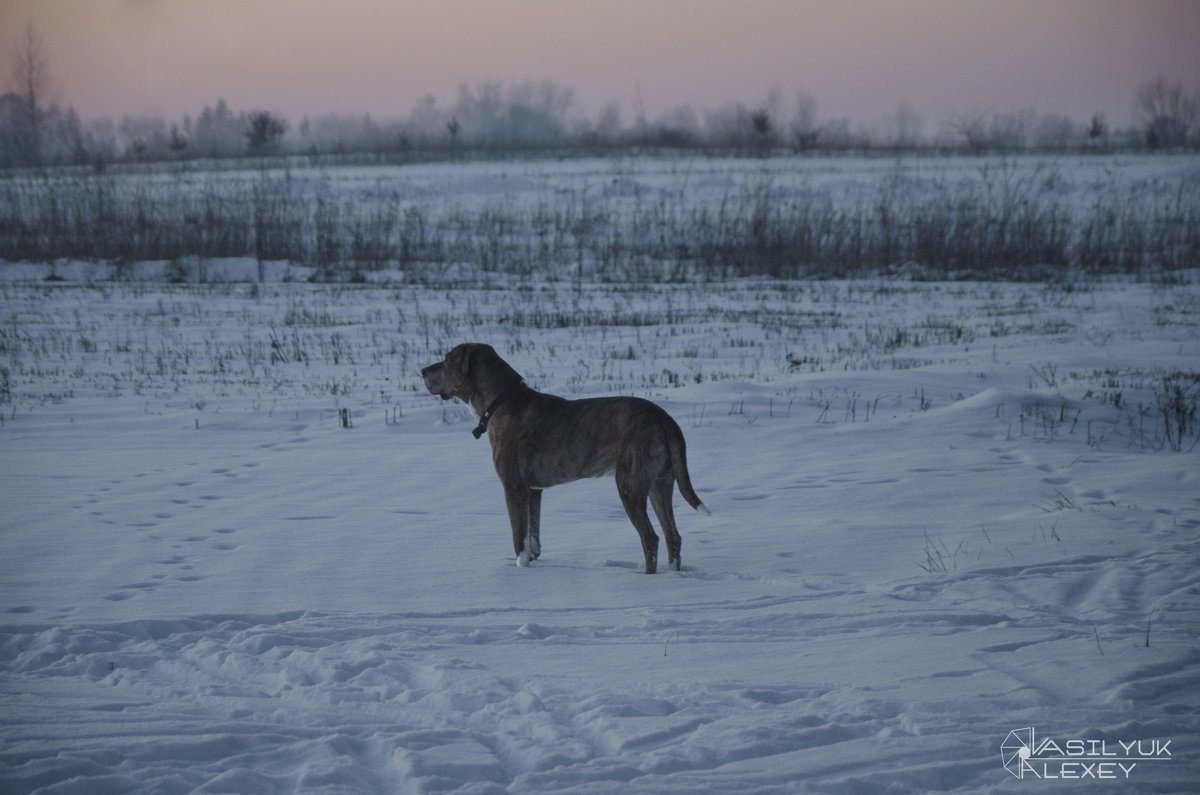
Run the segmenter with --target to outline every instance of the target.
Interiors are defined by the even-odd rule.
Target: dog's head
[[[467,402],[481,392],[487,395],[491,391],[504,388],[503,384],[497,385],[492,382],[510,372],[519,379],[511,368],[507,366],[491,346],[480,343],[463,343],[451,349],[442,361],[423,368],[421,374],[428,391],[446,400],[457,398]]]

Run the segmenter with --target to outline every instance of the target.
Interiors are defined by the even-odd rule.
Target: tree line
[[[958,114],[942,120],[930,132],[923,118],[903,100],[876,125],[857,124],[846,118],[819,118],[815,97],[801,92],[789,103],[774,89],[760,103],[734,103],[702,112],[684,104],[650,119],[640,108],[628,122],[615,102],[588,114],[573,91],[550,80],[463,85],[453,103],[441,106],[433,96],[422,97],[405,118],[379,122],[368,114],[304,117],[295,125],[281,113],[260,109],[234,112],[223,99],[173,123],[159,116],[126,116],[116,122],[106,118],[83,121],[72,107],[62,108],[49,100],[51,81],[49,61],[44,43],[31,26],[27,27],[10,65],[7,93],[0,95],[0,169],[44,165],[103,165],[119,162],[149,162],[278,154],[312,155],[370,153],[394,156],[446,157],[469,153],[637,149],[690,149],[762,155],[780,152],[899,151],[1044,152],[1200,149],[1200,91],[1189,92],[1182,83],[1162,77],[1143,83],[1135,93],[1135,125],[1115,130],[1099,112],[1085,122],[1060,114],[982,112]]]

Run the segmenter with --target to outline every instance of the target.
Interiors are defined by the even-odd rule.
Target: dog
[[[681,542],[672,509],[673,484],[678,484],[681,495],[691,507],[706,515],[711,513],[693,490],[686,462],[686,445],[681,429],[665,410],[645,399],[630,397],[611,397],[571,400],[533,390],[490,345],[466,342],[451,349],[444,359],[420,370],[427,391],[444,399],[458,398],[467,404],[480,421],[473,432],[478,440],[485,432],[490,440],[494,465],[504,491],[518,566],[525,566],[540,555],[540,516],[543,489],[584,478],[614,475],[622,504],[642,543],[646,574],[656,573],[659,541],[647,514],[647,498],[653,507],[666,540],[669,569],[681,570]]]

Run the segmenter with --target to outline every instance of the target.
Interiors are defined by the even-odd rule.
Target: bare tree
[[[1200,104],[1195,97],[1188,97],[1181,83],[1169,81],[1160,75],[1156,80],[1141,84],[1136,95],[1136,106],[1146,137],[1146,143],[1152,149],[1179,147],[1187,144],[1190,136],[1200,120]]]
[[[694,109],[688,104],[672,107],[652,123],[648,125],[642,120],[639,124],[641,136],[638,140],[642,143],[656,146],[677,147],[696,146],[701,140],[700,122]]]
[[[241,121],[232,112],[222,97],[214,108],[206,105],[195,121],[191,138],[191,147],[198,155],[206,157],[219,157],[236,155],[239,150],[239,142],[243,138],[245,130],[241,127]]]
[[[20,101],[15,121],[17,143],[22,161],[29,163],[40,162],[42,143],[42,126],[46,96],[50,90],[51,77],[44,43],[31,21],[26,27],[11,63],[10,79],[13,85],[13,93],[17,95]]]
[[[766,107],[761,107],[752,111],[750,117],[751,126],[756,137],[761,140],[768,138],[773,131],[773,124],[770,112]]]
[[[797,150],[810,150],[817,146],[820,135],[817,122],[816,99],[807,93],[801,93],[797,96],[796,105],[796,113],[791,125],[792,134],[794,145]]]
[[[750,117],[754,145],[759,148],[765,153],[775,144],[776,136],[776,120],[779,115],[782,94],[778,87],[772,87],[768,92],[766,101],[751,112]]]
[[[168,146],[175,157],[182,157],[187,150],[189,141],[185,132],[181,132],[177,125],[172,125],[170,130]]]
[[[244,133],[251,153],[260,153],[273,150],[278,144],[288,128],[288,123],[283,118],[275,116],[267,111],[257,111],[250,114]]]
[[[577,105],[574,91],[548,80],[527,80],[506,87],[495,81],[482,82],[473,88],[464,83],[460,88],[458,100],[450,110],[451,115],[461,123],[460,134],[465,143],[499,149],[557,146],[564,142],[577,118],[576,113]]]
[[[1093,115],[1087,129],[1087,135],[1094,148],[1107,146],[1108,132],[1108,127],[1103,113],[1098,112]]]
[[[621,115],[620,106],[615,103],[609,103],[602,110],[593,127],[593,134],[597,142],[608,145],[616,144],[621,138]]]
[[[916,148],[920,143],[923,120],[913,109],[907,99],[899,101],[895,113],[884,118],[884,132],[885,144],[891,148],[900,150]]]
[[[946,123],[952,135],[960,140],[961,144],[974,153],[981,153],[987,150],[991,144],[988,128],[988,121],[986,115],[982,113],[970,113],[953,116]]]
[[[1043,114],[1035,120],[1032,131],[1034,146],[1040,150],[1061,152],[1068,150],[1079,137],[1079,128],[1071,118],[1063,114]]]
[[[137,116],[125,115],[118,125],[118,133],[125,143],[125,152],[128,157],[137,160],[160,160],[168,154],[170,141],[165,120],[156,116]]]
[[[1013,152],[1028,149],[1029,133],[1035,118],[1035,113],[1029,110],[1012,113],[997,113],[992,115],[989,126],[988,139],[990,146],[999,150]]]

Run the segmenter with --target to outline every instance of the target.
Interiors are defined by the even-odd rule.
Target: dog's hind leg
[[[542,489],[532,489],[529,493],[529,528],[527,549],[529,550],[530,560],[536,560],[540,555],[540,524]]]
[[[645,490],[632,487],[633,483],[623,482],[618,474],[618,489],[628,517],[637,531],[641,540],[645,559],[645,573],[654,574],[657,570],[657,559],[659,540],[648,517],[646,504],[647,494]]]
[[[677,571],[681,570],[681,538],[676,525],[672,506],[674,482],[670,477],[657,480],[652,486],[649,497],[665,539],[668,552],[668,568]]]

